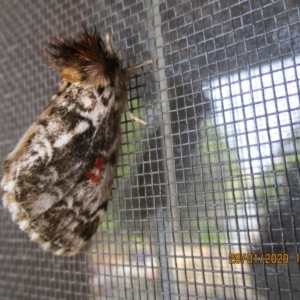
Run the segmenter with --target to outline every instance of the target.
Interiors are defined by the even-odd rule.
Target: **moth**
[[[42,114],[30,127],[4,162],[1,186],[4,206],[8,209],[19,228],[29,234],[30,239],[40,244],[42,248],[57,255],[71,256],[77,253],[93,236],[100,224],[106,211],[116,170],[121,140],[121,114],[126,110],[134,120],[144,123],[129,111],[126,87],[126,80],[139,69],[156,61],[151,59],[137,66],[121,69],[121,62],[113,48],[111,39],[108,33],[103,39],[95,28],[90,32],[84,25],[82,31],[75,38],[59,39],[53,38],[46,47],[46,52],[52,60],[52,64],[61,75],[62,81],[60,87]]]

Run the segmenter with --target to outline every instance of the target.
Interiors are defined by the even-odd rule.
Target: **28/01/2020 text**
[[[289,254],[285,253],[267,253],[263,254],[241,253],[230,253],[229,256],[229,264],[242,264],[246,263],[251,264],[263,264],[261,263],[268,264],[288,264],[289,262]],[[300,261],[300,255],[296,253],[296,262],[299,263]]]

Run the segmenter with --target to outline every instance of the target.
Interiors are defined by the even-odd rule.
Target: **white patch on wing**
[[[44,161],[46,158],[48,162],[52,159],[53,151],[50,142],[46,139],[45,138],[42,142],[42,144],[40,140],[39,142],[35,140],[33,142],[30,149],[31,150],[35,153],[33,154],[31,154],[27,153],[28,158],[26,163],[28,167],[36,164],[37,157],[41,157]]]
[[[33,241],[37,241],[39,239],[40,235],[36,232],[33,231],[29,233],[30,239]]]
[[[64,146],[68,143],[69,143],[72,138],[72,134],[68,133],[63,133],[55,142],[53,146],[55,148],[60,148]]]
[[[18,222],[20,229],[24,231],[25,230],[29,228],[30,227],[30,223],[28,219],[23,220]]]
[[[104,105],[98,101],[95,106],[91,111],[81,111],[78,109],[77,108],[77,113],[78,113],[83,117],[88,119],[91,120],[92,124],[96,127],[98,126],[99,115],[103,115],[105,116],[108,112],[108,108],[104,107]]]
[[[93,100],[89,97],[88,96],[84,96],[80,99],[82,104],[85,109],[87,109],[92,108],[93,104]]]
[[[68,106],[68,111],[70,111],[74,109],[75,108],[75,104],[72,104]]]
[[[44,139],[43,143],[44,141],[45,150],[47,153],[48,158],[48,162],[51,161],[53,153],[52,147],[50,142],[46,139]]]
[[[51,247],[51,242],[44,242],[46,243],[42,243],[41,246],[44,250],[49,250]]]
[[[20,205],[16,202],[10,202],[7,206],[8,209],[10,213],[14,215],[16,213],[20,211]]]
[[[7,208],[10,202],[9,199],[9,194],[5,193],[2,197],[3,197],[3,204],[4,208]]]
[[[44,156],[45,150],[42,146],[41,148],[41,144],[33,144],[32,146],[32,150],[37,153],[34,155],[32,155],[33,157],[38,156]]]
[[[35,200],[33,209],[32,210],[34,213],[34,215],[38,215],[46,211],[51,207],[52,207],[55,201],[56,197],[53,196],[53,195],[46,193],[41,193],[37,199]]]
[[[85,121],[80,122],[77,126],[76,126],[74,130],[75,134],[79,134],[84,132],[85,131],[89,128],[89,123]]]
[[[54,252],[54,254],[59,256],[63,254],[64,254],[65,249],[63,248],[60,249]]]
[[[74,198],[69,196],[64,199],[67,203],[68,204],[68,208],[72,208],[73,206]]]
[[[49,131],[54,132],[58,130],[59,130],[60,127],[58,122],[55,120],[49,120],[49,122],[47,126],[47,130],[51,130]]]
[[[13,193],[15,189],[16,181],[14,180],[10,180],[7,184],[3,185],[2,190],[3,188],[3,192],[8,193]]]

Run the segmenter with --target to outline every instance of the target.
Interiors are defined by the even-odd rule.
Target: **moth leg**
[[[63,93],[69,85],[71,83],[67,82],[69,81],[63,80],[60,85],[57,92],[56,93],[52,98],[51,101],[53,101]]]
[[[131,118],[139,123],[141,123],[143,125],[147,125],[147,122],[141,119],[136,116],[128,109],[125,111],[127,111]]]
[[[156,62],[157,60],[157,58],[153,58],[155,59],[151,59],[144,62],[138,65],[131,67],[129,67],[123,70],[125,74],[131,74],[135,75],[136,71],[141,68],[145,66],[149,65]]]
[[[123,70],[124,74],[127,75],[135,75],[137,70],[143,67],[151,64],[156,62],[157,60],[157,58],[153,58],[153,59],[148,60],[138,65],[131,67],[129,67]],[[143,125],[147,125],[147,122],[137,117],[127,108],[127,110],[126,110],[132,119]]]
[[[64,80],[65,81],[62,81],[61,85],[59,87],[57,94],[59,94],[59,95],[63,93],[68,86],[69,84],[69,82]]]

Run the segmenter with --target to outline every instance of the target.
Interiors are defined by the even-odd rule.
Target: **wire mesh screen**
[[[128,95],[132,112],[149,123],[144,127],[124,115],[122,121],[122,151],[110,201],[105,219],[90,244],[77,255],[69,258],[55,256],[42,250],[14,225],[6,209],[0,208],[0,299],[271,299],[300,299],[299,273],[300,253],[300,198],[299,175],[300,119],[299,108],[300,44],[300,6],[297,0],[164,1],[106,0],[58,1],[2,0],[0,8],[1,73],[1,111],[0,154],[3,161],[29,126],[39,115],[49,102],[59,83],[59,79],[48,67],[42,54],[45,43],[51,36],[74,36],[85,22],[89,27],[94,25],[103,34],[110,33],[125,68],[151,58],[157,58],[157,64],[146,67],[129,82]]]

